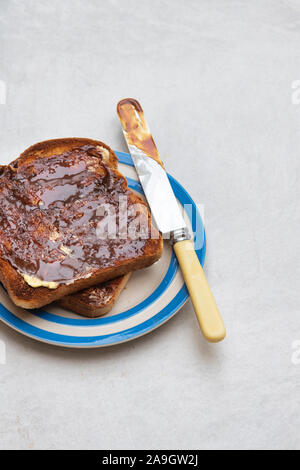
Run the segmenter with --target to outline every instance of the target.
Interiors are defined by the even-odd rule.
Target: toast
[[[99,141],[87,139],[69,138],[41,142],[24,151],[17,160],[0,169],[0,279],[15,304],[24,308],[38,308],[71,294],[107,281],[141,268],[149,266],[159,259],[162,253],[163,244],[161,236],[152,224],[149,211],[145,203],[129,189],[126,179],[108,164],[108,160],[117,162],[117,158],[112,150],[106,145]],[[122,235],[121,222],[122,212],[115,217],[117,237],[103,237],[103,231],[110,220],[110,214],[104,214],[102,210],[108,206],[116,209],[121,196],[127,199],[127,209],[126,233]],[[138,225],[143,228],[136,236],[134,232]]]
[[[64,297],[56,302],[57,304],[80,315],[90,318],[96,318],[109,312],[112,308],[129,280],[131,272],[125,275],[83,290]],[[114,157],[114,154],[110,153],[104,161],[115,169],[118,169],[118,163]]]
[[[92,287],[88,288],[76,293],[64,297],[57,302],[60,306],[86,317],[93,318],[98,317],[107,313],[111,310],[128,281],[131,273],[128,274]]]

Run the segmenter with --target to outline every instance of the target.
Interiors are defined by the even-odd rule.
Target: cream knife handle
[[[226,330],[222,319],[211,291],[202,268],[194,249],[193,244],[190,240],[182,240],[184,241],[179,241],[174,244],[174,250],[180,265],[193,305],[199,324],[205,338],[211,342],[218,342],[223,340],[226,335]]]

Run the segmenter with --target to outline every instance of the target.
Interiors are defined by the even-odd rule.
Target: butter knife
[[[205,338],[211,342],[219,342],[225,338],[226,332],[224,324],[202,268],[197,256],[187,227],[159,156],[158,151],[144,115],[142,107],[136,99],[127,98],[120,101],[117,106],[117,111],[128,147],[154,220],[164,239],[168,238],[172,243],[176,255],[201,329]]]

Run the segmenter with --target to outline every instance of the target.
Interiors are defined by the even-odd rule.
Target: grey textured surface
[[[115,111],[116,101],[127,96],[137,97],[142,103],[168,171],[182,182],[197,202],[205,204],[208,246],[206,272],[227,325],[229,338],[219,346],[206,344],[200,334],[190,305],[186,305],[176,317],[158,330],[134,342],[104,350],[82,351],[63,350],[34,342],[0,324],[0,339],[7,344],[7,364],[0,366],[0,448],[206,448],[300,448],[300,365],[292,362],[293,342],[300,339],[299,278],[299,149],[300,106],[296,80],[300,80],[300,1],[234,0],[194,0],[26,1],[0,0],[0,77],[7,85],[6,104],[0,104],[1,163],[8,162],[29,145],[44,139],[62,136],[84,136],[102,139],[116,149],[126,150]]]

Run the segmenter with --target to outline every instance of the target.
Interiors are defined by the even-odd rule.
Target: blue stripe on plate
[[[25,322],[11,313],[0,303],[0,314],[6,323],[29,336],[59,345],[64,346],[72,345],[77,346],[87,347],[120,343],[142,335],[162,324],[177,312],[180,307],[184,304],[188,296],[185,285],[166,307],[153,317],[138,325],[129,329],[115,333],[101,336],[79,337],[62,335],[46,331],[31,325]]]
[[[129,166],[134,167],[134,165],[131,157],[130,154],[124,152],[116,151],[115,152],[115,153],[118,159],[119,163],[124,164]]]

